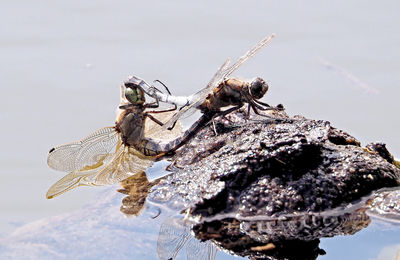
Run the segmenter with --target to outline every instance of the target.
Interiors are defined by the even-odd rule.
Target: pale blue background
[[[162,79],[175,94],[190,94],[204,86],[221,63],[228,57],[236,58],[263,37],[275,32],[276,39],[234,74],[248,78],[260,75],[270,83],[270,91],[263,100],[271,104],[283,103],[290,114],[302,114],[312,118],[329,120],[335,126],[349,132],[365,144],[372,141],[384,141],[394,155],[400,158],[400,141],[397,134],[400,124],[398,119],[400,84],[398,73],[400,67],[399,2],[395,1],[255,1],[131,1],[2,1],[0,11],[0,115],[2,142],[0,161],[0,229],[4,237],[21,224],[76,210],[93,199],[101,189],[80,188],[53,200],[45,200],[46,190],[63,175],[50,169],[46,165],[46,153],[52,146],[81,138],[97,128],[113,125],[115,118],[115,110],[119,100],[119,84],[131,73],[149,80]],[[324,259],[336,259],[337,254],[352,255],[347,259],[355,259],[356,253],[362,255],[360,259],[375,258],[383,247],[399,243],[398,239],[391,239],[391,233],[382,233],[379,228],[353,237],[329,239],[322,242],[328,254]],[[334,67],[325,66],[320,60],[329,61]]]

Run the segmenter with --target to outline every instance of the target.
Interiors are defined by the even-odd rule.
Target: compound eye
[[[269,87],[267,83],[262,79],[258,77],[252,81],[250,85],[250,92],[251,96],[255,99],[259,99],[263,97],[268,90]]]
[[[137,97],[137,102],[142,103],[146,102],[145,101],[145,95],[144,91],[140,88],[138,88],[136,89]]]
[[[136,91],[135,90],[135,89],[130,88],[126,88],[125,95],[125,96],[129,102],[133,103],[131,104],[136,104],[138,100],[138,96]]]
[[[125,96],[129,102],[130,102],[134,105],[140,105],[144,103],[145,103],[145,94],[143,90],[139,87],[127,87],[125,92]]]

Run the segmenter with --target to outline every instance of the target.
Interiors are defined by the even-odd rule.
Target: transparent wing
[[[203,242],[192,237],[187,243],[186,251],[187,255],[187,260],[215,260],[217,249],[212,243],[210,240]]]
[[[210,82],[208,83],[206,87],[195,94],[194,95],[193,99],[193,103],[190,105],[182,107],[179,112],[175,113],[173,117],[165,123],[162,129],[165,130],[173,126],[176,121],[185,113],[190,109],[194,109],[204,102],[204,101],[208,95],[215,87],[217,87],[224,78],[225,72],[228,68],[229,62],[230,64],[230,60],[228,58],[221,66],[214,75]]]
[[[269,36],[264,38],[259,42],[252,48],[243,55],[231,66],[225,71],[225,73],[224,77],[228,77],[230,75],[244,63],[253,56],[270,42],[275,36],[275,34],[273,34]]]
[[[182,134],[182,126],[180,121],[178,120],[175,125],[173,129],[171,131],[167,131],[163,130],[163,127],[155,123],[155,122],[148,118],[146,118],[144,132],[146,137],[156,139],[164,140],[166,141],[174,139]],[[152,114],[154,117],[162,122],[166,122],[171,119],[175,112],[163,112],[165,113]]]
[[[182,219],[170,217],[164,221],[160,228],[157,243],[157,249],[158,257],[163,260],[174,259],[190,237],[190,231],[189,227],[185,226]]]
[[[94,180],[97,185],[110,185],[118,183],[127,178],[137,173],[144,171],[151,166],[156,157],[144,156],[133,148],[129,147],[121,146],[125,149],[122,153],[105,166],[105,168],[98,172]]]
[[[177,113],[164,125],[163,129],[166,129],[172,126],[176,120],[182,116],[185,112],[192,108],[196,108],[203,103],[209,93],[211,93],[213,89],[217,87],[223,80],[229,76],[244,63],[253,56],[271,41],[275,35],[273,33],[272,35],[264,38],[259,42],[252,48],[239,58],[235,63],[228,67],[229,63],[229,59],[220,67],[206,87],[200,91],[194,94],[194,102],[190,105],[184,107]]]
[[[70,190],[79,186],[96,186],[96,175],[103,170],[106,169],[106,165],[114,160],[118,160],[118,158],[122,156],[123,150],[120,145],[114,154],[108,154],[103,157],[99,159],[98,163],[92,167],[86,167],[83,169],[77,171],[73,171],[66,175],[50,187],[46,195],[47,198],[50,199],[57,196],[62,194]]]
[[[94,186],[111,185],[116,184],[127,178],[148,168],[153,163],[154,157],[145,157],[132,148],[125,147],[119,142],[117,150],[114,154],[109,154],[103,157],[95,167],[86,167],[83,169],[78,171],[74,171],[68,174],[51,186],[46,195],[48,199],[52,198],[80,186]]]
[[[47,160],[48,165],[53,169],[66,172],[78,171],[86,167],[93,167],[110,154],[114,153],[118,140],[118,134],[113,127],[105,127],[94,132],[88,136],[78,141],[65,144],[52,148],[49,152]]]
[[[59,195],[80,186],[98,186],[115,184],[135,174],[146,170],[155,161],[155,157],[145,156],[133,148],[122,145],[119,135],[113,127],[106,127],[98,130],[79,141],[70,143],[55,147],[49,152],[48,159],[49,166],[54,169],[71,172],[51,186],[46,195],[49,199]],[[178,121],[178,127],[172,131],[162,134],[161,127],[149,119],[146,119],[145,126],[145,132],[148,137],[161,139],[174,138],[180,134],[182,130]],[[167,115],[167,120],[174,112],[169,113],[155,114],[154,116],[160,120]]]

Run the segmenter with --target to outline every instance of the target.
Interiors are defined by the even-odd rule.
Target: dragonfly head
[[[145,94],[143,90],[138,86],[133,84],[125,84],[126,89],[125,91],[125,95],[126,99],[134,105],[141,105],[145,103]]]
[[[250,83],[249,91],[251,96],[255,99],[259,99],[263,97],[268,90],[269,87],[267,83],[261,78],[257,77]]]

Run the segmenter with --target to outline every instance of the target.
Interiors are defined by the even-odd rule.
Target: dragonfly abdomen
[[[147,138],[143,138],[140,143],[139,147],[134,147],[146,156],[153,156],[162,155],[174,152],[182,146],[186,144],[189,140],[211,120],[216,113],[210,112],[204,114],[187,130],[179,137],[171,141],[167,142],[157,141],[153,139]]]

